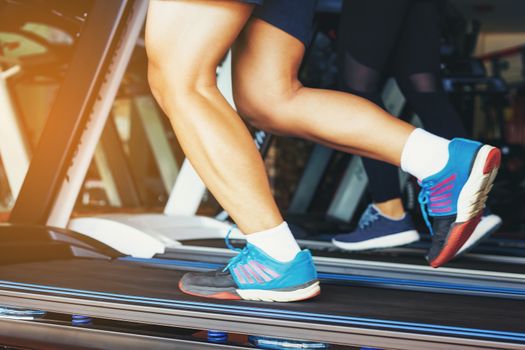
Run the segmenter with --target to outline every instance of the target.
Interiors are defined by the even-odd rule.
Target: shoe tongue
[[[368,212],[371,214],[377,214],[382,215],[381,211],[373,204],[371,204],[368,209]]]
[[[379,214],[380,216],[380,213],[375,207],[373,204],[370,204],[366,210],[363,213],[359,221],[358,225],[361,227],[367,223],[369,223],[374,220],[371,218]]]

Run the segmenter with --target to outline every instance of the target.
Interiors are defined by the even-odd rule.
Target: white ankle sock
[[[293,260],[295,257],[301,250],[290,230],[287,223],[283,222],[282,224],[270,229],[246,235],[246,239],[247,241],[263,251],[271,257],[282,262],[287,262]]]
[[[419,179],[422,180],[438,172],[444,168],[448,161],[449,154],[448,149],[450,141],[427,132],[427,131],[418,128],[413,131],[409,137],[403,149],[401,160],[401,168],[405,171]]]

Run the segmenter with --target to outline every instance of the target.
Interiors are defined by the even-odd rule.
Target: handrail
[[[481,60],[490,60],[502,57],[514,55],[520,53],[525,53],[525,45],[520,45],[508,48],[491,52],[478,56],[477,58]]]

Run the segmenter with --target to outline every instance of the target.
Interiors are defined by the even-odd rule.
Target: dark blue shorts
[[[311,38],[313,21],[317,0],[241,0],[239,1],[260,5],[255,8],[253,15],[284,31],[300,40],[305,46],[309,45]]]

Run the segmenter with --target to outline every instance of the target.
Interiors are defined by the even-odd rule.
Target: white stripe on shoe
[[[483,209],[489,193],[492,188],[492,184],[497,174],[498,168],[495,168],[488,173],[483,172],[490,152],[496,148],[485,144],[480,149],[477,154],[469,176],[458,197],[456,223],[461,223],[469,221],[482,211]]]

